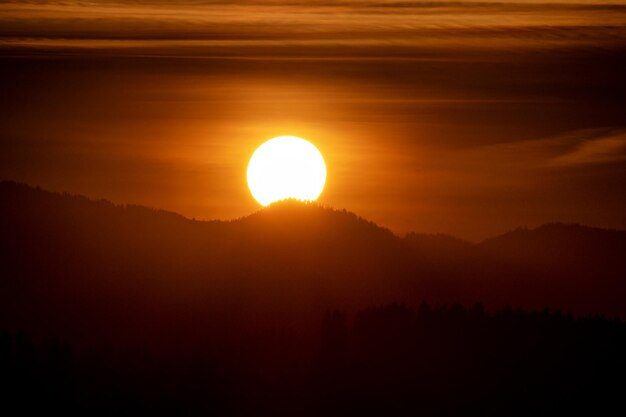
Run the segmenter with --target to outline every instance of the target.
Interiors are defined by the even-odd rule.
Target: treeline
[[[557,311],[528,312],[507,308],[490,315],[479,304],[468,310],[459,305],[431,307],[424,303],[416,310],[397,304],[368,309],[361,312],[351,321],[341,312],[328,313],[324,319],[318,381],[325,395],[324,402],[326,410],[340,409],[347,413],[367,415],[537,415],[587,411],[592,414],[610,410],[626,411],[623,394],[626,383],[626,327],[622,321],[606,319],[600,316],[575,318]]]
[[[264,340],[240,337],[251,349],[219,353],[154,355],[149,348],[122,351],[109,346],[76,349],[60,341],[52,339],[34,341],[24,332],[0,334],[0,378],[2,382],[2,407],[22,415],[60,411],[70,415],[366,415],[560,415],[567,412],[601,414],[610,411],[621,415],[626,409],[623,399],[626,370],[626,327],[624,322],[597,317],[576,318],[555,311],[531,312],[507,309],[491,314],[477,306],[468,310],[460,306],[430,306],[423,304],[417,309],[393,304],[364,310],[352,317],[338,311],[329,313],[323,318],[318,339],[299,345],[292,333],[285,331],[272,336],[273,351],[268,351]],[[306,352],[297,362],[285,361],[281,352],[294,349]],[[255,351],[255,343],[266,346]]]

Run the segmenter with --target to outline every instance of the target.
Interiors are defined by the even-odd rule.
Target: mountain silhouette
[[[626,232],[552,223],[532,230],[520,229],[475,245],[449,236],[409,234],[404,238],[346,211],[290,201],[278,203],[243,218],[230,221],[194,221],[169,212],[131,205],[124,206],[73,195],[54,193],[11,182],[0,183],[0,254],[3,267],[0,300],[2,325],[9,328],[26,328],[79,340],[97,337],[128,341],[141,341],[167,333],[183,335],[191,332],[198,323],[226,328],[226,323],[261,328],[274,326],[277,316],[297,327],[298,323],[317,320],[322,311],[339,307],[350,310],[397,301],[416,306],[422,299],[434,303],[460,303],[467,306],[479,302],[492,309],[510,305],[533,309],[553,308],[577,314],[602,314],[625,318],[626,274]]]
[[[283,201],[233,221],[195,221],[170,212],[50,192],[9,181],[0,183],[0,389],[4,412],[26,415],[61,410],[67,415],[394,415],[509,415],[595,413],[624,409],[622,398],[626,328],[623,321],[598,315],[624,317],[626,232],[550,223],[532,230],[519,229],[474,245],[447,235],[409,234],[403,238],[352,213],[311,204]]]

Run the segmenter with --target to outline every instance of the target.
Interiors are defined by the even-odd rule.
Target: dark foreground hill
[[[37,415],[48,414],[110,416],[130,415],[255,416],[400,416],[415,415],[434,416],[623,415],[626,409],[623,401],[626,339],[626,327],[623,322],[596,318],[577,318],[552,312],[531,313],[506,309],[491,315],[478,306],[468,310],[459,305],[432,308],[423,303],[417,311],[397,304],[364,309],[350,318],[341,312],[328,313],[321,322],[319,334],[304,343],[291,333],[268,333],[240,340],[249,348],[236,347],[227,351],[206,350],[202,352],[155,353],[152,344],[126,351],[107,345],[79,349],[58,338],[35,340],[25,333],[0,333],[0,409],[7,415]],[[210,329],[199,326],[196,331],[215,336]]]
[[[55,407],[91,414],[129,414],[310,415],[348,414],[509,415],[539,414],[537,410],[570,411],[600,403],[611,405],[624,384],[609,382],[624,370],[624,325],[600,317],[576,319],[566,313],[626,317],[626,259],[626,233],[553,223],[534,230],[521,229],[475,245],[450,237],[412,234],[402,238],[349,212],[286,202],[233,221],[193,221],[172,213],[134,206],[120,206],[6,182],[0,184],[0,346],[6,396],[40,411],[38,403],[28,403],[28,398],[39,396]],[[506,309],[495,315],[473,305],[479,301],[489,312],[510,305],[544,313],[528,313]],[[411,309],[391,302],[417,307],[421,300],[444,307]],[[342,310],[327,316],[321,325],[324,312]]]
[[[103,333],[127,332],[131,336],[147,336],[153,330],[177,329],[193,317],[193,322],[222,314],[225,320],[248,322],[247,314],[254,317],[256,325],[265,319],[273,324],[273,315],[287,316],[295,322],[316,318],[325,310],[335,308],[356,309],[367,305],[397,301],[414,305],[421,300],[469,305],[480,302],[490,309],[509,305],[535,309],[552,308],[579,314],[598,314],[626,317],[626,232],[595,229],[576,225],[551,224],[532,230],[521,229],[475,245],[449,237],[411,234],[403,239],[349,212],[295,203],[279,204],[236,221],[196,222],[172,213],[134,206],[116,206],[108,202],[52,193],[5,181],[0,186],[0,255],[2,263],[0,296],[3,324],[46,329],[60,328],[70,336],[85,336],[84,329],[97,324]]]

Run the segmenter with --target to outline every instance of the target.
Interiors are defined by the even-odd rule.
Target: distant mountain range
[[[279,203],[234,221],[194,221],[169,212],[136,206],[121,206],[73,195],[54,193],[11,182],[1,182],[0,191],[0,327],[23,328],[39,334],[53,333],[78,342],[113,338],[131,343],[175,334],[181,341],[205,325],[216,331],[236,323],[240,327],[270,328],[278,321],[285,325],[317,320],[324,311],[335,309],[351,310],[396,301],[417,306],[423,299],[431,303],[483,304],[488,310],[508,305],[530,309],[558,309],[575,314],[601,314],[626,318],[626,232],[555,223],[532,229],[519,229],[474,245],[446,235],[410,234],[402,238],[348,211],[292,202]]]

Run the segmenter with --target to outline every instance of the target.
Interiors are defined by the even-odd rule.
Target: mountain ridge
[[[396,234],[388,228],[378,224],[346,209],[339,209],[315,202],[301,202],[289,199],[282,200],[243,216],[231,219],[202,219],[190,218],[174,211],[139,204],[125,203],[115,203],[105,199],[88,197],[80,194],[60,191],[51,191],[38,186],[32,186],[12,180],[0,180],[0,196],[7,192],[24,191],[42,193],[50,197],[54,196],[73,199],[87,203],[126,210],[130,212],[145,213],[179,219],[198,224],[213,224],[220,223],[227,224],[244,221],[273,212],[280,211],[290,207],[298,209],[307,207],[308,209],[325,210],[354,219],[363,224],[374,226],[402,239],[428,239],[451,242],[476,246],[484,245],[513,236],[527,235],[552,229],[577,229],[585,231],[598,231],[613,232],[626,235],[626,230],[593,226],[576,223],[569,223],[554,221],[547,222],[535,227],[521,226],[491,237],[486,238],[477,242],[473,242],[450,234],[438,232],[434,233],[427,233],[415,231],[408,232],[403,235]]]
[[[164,334],[192,334],[197,326],[230,327],[243,326],[272,327],[277,319],[297,328],[299,322],[317,320],[324,311],[338,308],[354,311],[365,306],[396,302],[418,305],[423,299],[431,303],[472,305],[478,302],[493,310],[508,305],[533,309],[554,308],[580,315],[597,314],[626,318],[626,291],[625,232],[553,224],[528,231],[516,231],[477,245],[447,236],[411,234],[403,237],[345,210],[283,202],[234,221],[200,221],[163,211],[44,191],[15,183],[0,183],[0,276],[0,325],[45,331],[56,328],[63,337],[74,339],[92,335],[84,329],[94,327],[101,338],[140,342]]]

